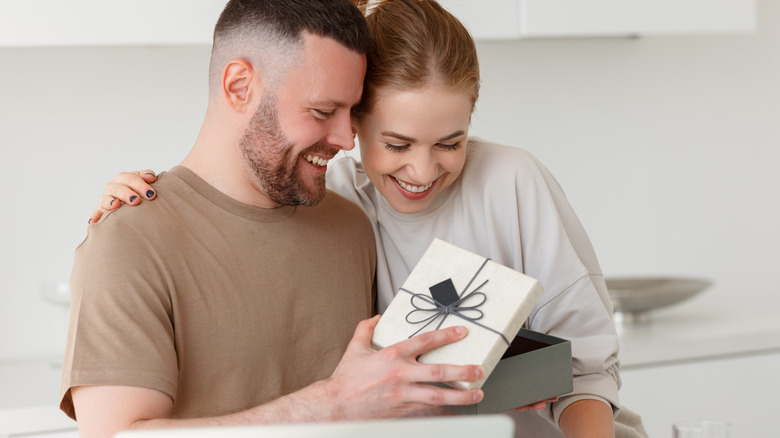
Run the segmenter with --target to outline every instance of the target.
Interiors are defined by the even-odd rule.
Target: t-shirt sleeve
[[[99,223],[90,226],[87,238],[76,250],[71,278],[71,316],[65,355],[61,393],[61,409],[72,418],[76,419],[69,388],[85,385],[110,385],[143,387],[155,389],[174,397],[176,389],[177,357],[174,345],[173,315],[168,280],[153,245],[136,229],[118,219],[109,217]]]

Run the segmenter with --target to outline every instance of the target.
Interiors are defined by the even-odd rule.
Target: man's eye
[[[317,109],[313,109],[312,111],[317,118],[322,119],[326,119],[332,116],[333,115],[333,111],[323,110]]]

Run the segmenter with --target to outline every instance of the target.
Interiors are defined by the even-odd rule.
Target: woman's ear
[[[252,108],[251,103],[254,92],[257,91],[253,89],[256,78],[256,72],[250,62],[241,58],[230,60],[223,71],[222,80],[222,92],[223,96],[230,107],[239,112],[243,113]]]

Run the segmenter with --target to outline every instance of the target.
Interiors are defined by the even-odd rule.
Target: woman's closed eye
[[[449,144],[445,143],[439,143],[435,146],[446,151],[455,151],[459,149],[462,143],[460,141],[453,143]],[[396,152],[402,152],[409,149],[410,145],[406,144],[401,145],[389,143],[385,143],[385,148],[391,151]]]
[[[408,149],[410,145],[408,144],[400,145],[388,143],[385,143],[385,148],[391,151],[396,152],[402,152]]]
[[[461,144],[461,142],[459,141],[451,144],[438,143],[438,147],[444,150],[450,151],[454,151],[460,148]]]

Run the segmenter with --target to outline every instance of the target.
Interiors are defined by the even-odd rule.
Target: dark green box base
[[[445,406],[446,409],[459,413],[476,415],[501,413],[519,407],[525,406],[571,392],[573,387],[571,348],[570,341],[522,328],[492,373],[482,387],[485,395],[483,401],[477,404],[464,406]]]

